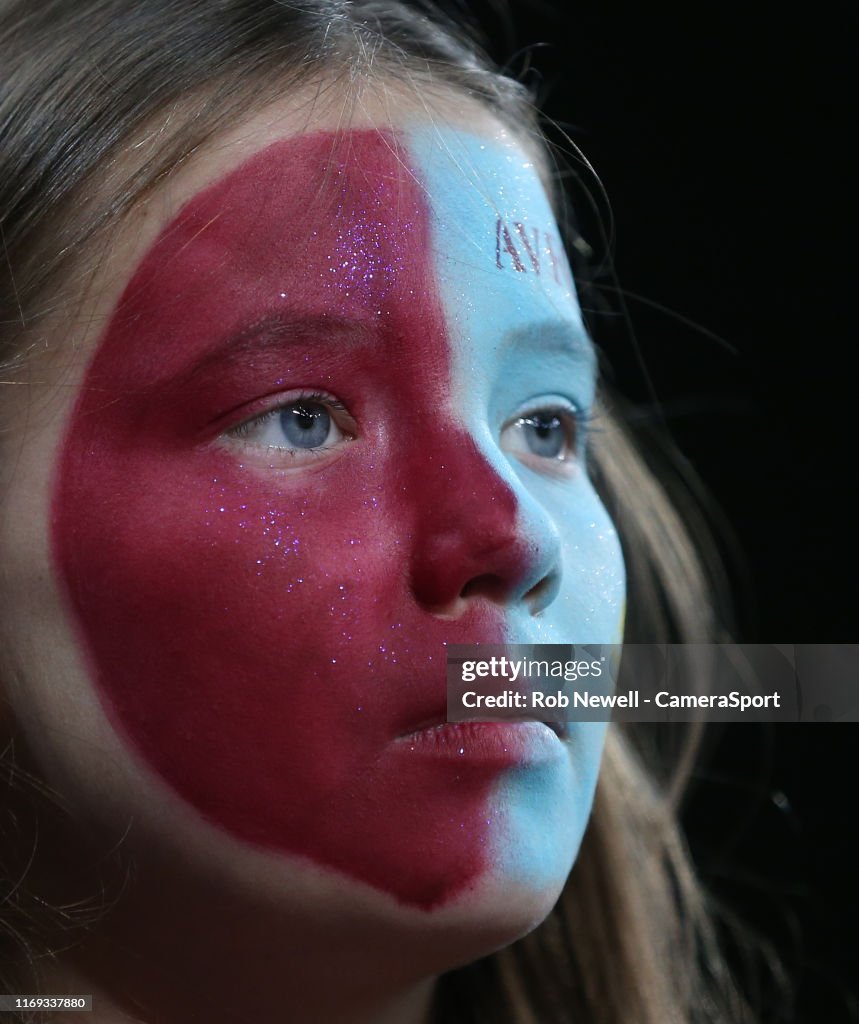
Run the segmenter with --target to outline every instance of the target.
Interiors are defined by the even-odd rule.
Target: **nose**
[[[414,596],[426,609],[443,618],[459,618],[472,602],[482,599],[507,608],[523,603],[532,615],[540,614],[557,596],[561,581],[560,539],[557,529],[544,509],[518,487],[512,473],[508,481],[478,449],[471,436],[460,434],[455,444],[448,443],[443,453],[436,447],[422,463],[419,479],[415,483],[421,492],[411,560],[411,582]]]

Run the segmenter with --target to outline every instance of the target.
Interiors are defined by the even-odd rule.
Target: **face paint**
[[[418,731],[445,718],[444,644],[524,638],[534,618],[526,597],[568,551],[591,544],[593,534],[563,535],[570,522],[541,506],[544,485],[553,509],[565,505],[560,483],[527,481],[491,441],[491,423],[532,378],[489,388],[490,376],[521,357],[521,338],[485,367],[486,345],[467,334],[445,264],[470,235],[500,294],[534,267],[527,222],[497,194],[489,223],[483,206],[459,210],[458,189],[473,193],[452,164],[440,185],[441,165],[422,154],[422,141],[374,131],[302,136],[275,144],[193,199],[162,233],[129,282],[88,369],[61,454],[54,501],[53,552],[100,696],[114,725],[151,769],[209,822],[254,845],[309,858],[421,908],[445,903],[470,886],[499,855],[492,821],[508,814],[496,798],[500,778],[552,761],[542,725]],[[298,395],[305,405],[341,404],[355,425],[354,439],[302,460],[223,435]],[[497,243],[501,215],[523,270]],[[568,598],[572,607],[603,599],[591,580],[589,594]],[[619,579],[617,548],[603,570]],[[472,396],[465,382],[471,367],[478,385]]]
[[[433,203],[435,272],[451,339],[453,404],[486,460],[517,496],[517,531],[530,550],[551,554],[558,571],[550,601],[537,617],[525,602],[509,606],[504,620],[507,640],[521,643],[617,643],[621,638],[625,578],[617,534],[583,466],[588,416],[595,396],[594,352],[583,325],[574,285],[552,212],[532,162],[510,138],[498,138],[493,145],[484,138],[461,132],[439,133],[424,129],[411,133],[409,145]],[[508,877],[539,887],[565,876],[585,828],[597,776],[605,728],[601,723],[570,723],[570,777],[548,764],[501,774],[491,802],[498,809],[490,842],[492,859]],[[503,423],[520,410],[555,405],[578,409],[579,464],[571,475],[559,478],[551,469],[511,457],[497,442]]]

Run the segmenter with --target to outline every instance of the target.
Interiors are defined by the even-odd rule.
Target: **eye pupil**
[[[552,417],[551,420],[536,418],[535,421],[536,432],[541,439],[545,439],[549,437],[553,430],[556,430],[560,423],[557,417]]]
[[[308,430],[314,427],[318,413],[315,414],[303,407],[297,407],[291,410],[295,417],[295,421],[301,430]]]
[[[565,457],[568,444],[567,432],[564,422],[560,416],[554,413],[533,413],[521,421],[527,446],[532,453],[545,458],[559,459]]]
[[[280,417],[281,427],[285,436],[293,446],[307,449],[319,447],[325,443],[329,436],[331,425],[331,418],[325,407],[319,403],[303,401],[291,403],[283,408]]]

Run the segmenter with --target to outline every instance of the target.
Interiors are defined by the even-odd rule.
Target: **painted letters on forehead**
[[[401,739],[445,714],[444,643],[524,638],[586,629],[588,643],[614,639],[622,590],[620,556],[610,523],[584,476],[566,490],[513,467],[490,441],[500,409],[540,393],[557,357],[549,344],[543,370],[510,362],[510,346],[497,342],[564,304],[571,324],[569,283],[546,252],[552,222],[545,202],[531,221],[522,187],[510,205],[499,188],[507,152],[476,151],[467,179],[428,135],[370,131],[301,136],[272,145],[191,200],[169,224],[133,274],[92,359],[62,447],[54,498],[53,551],[95,685],[113,725],[148,767],[210,823],[257,847],[304,857],[424,908],[449,902],[509,853],[519,799],[510,778],[522,778],[529,751],[512,743],[504,756],[443,757]],[[253,458],[221,436],[281,394],[299,389],[332,395],[348,408],[359,429],[340,457],[301,469]],[[520,598],[558,562],[565,572],[559,596],[537,625]],[[501,600],[473,600],[455,619],[440,615],[473,579],[496,579]],[[591,784],[596,759],[579,753],[585,789]],[[545,786],[562,788],[561,770],[542,768]],[[449,133],[459,146],[480,146],[470,137]],[[476,193],[470,183],[475,174],[489,192]]]

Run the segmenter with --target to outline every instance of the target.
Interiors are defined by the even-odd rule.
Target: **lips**
[[[543,723],[534,721],[506,721],[502,722],[446,722],[425,728],[399,738],[391,748],[396,756],[431,759],[497,771],[533,762],[553,759],[559,756],[562,749],[557,732]]]
[[[432,733],[445,727],[451,727],[459,725],[484,725],[503,724],[498,722],[475,721],[463,722],[449,722],[446,713],[423,721],[418,725],[397,736],[396,742],[408,742],[425,733]],[[553,732],[559,739],[564,740],[568,739],[570,735],[568,723],[563,721],[540,721],[539,723]],[[530,722],[538,720],[528,718],[504,720],[511,725]]]
[[[470,725],[493,725],[504,724],[513,725],[534,722],[546,727],[561,741],[567,741],[570,737],[569,723],[562,720],[539,720],[526,715],[521,716],[511,715],[494,721],[482,720],[477,718],[459,722],[450,721],[446,704],[442,706],[435,702],[433,709],[411,715],[407,723],[396,732],[396,742],[412,742],[424,734],[434,735],[445,726]]]

